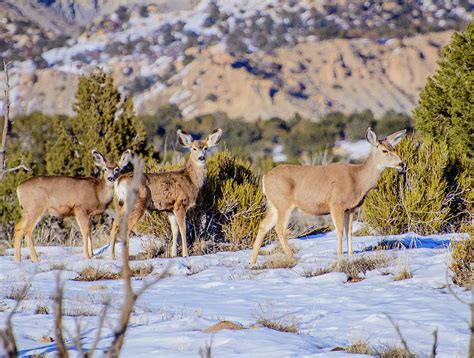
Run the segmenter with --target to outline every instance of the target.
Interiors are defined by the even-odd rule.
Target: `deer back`
[[[360,184],[367,181],[363,174],[362,166],[342,163],[336,163],[328,165],[316,166],[280,165],[272,170],[264,176],[264,190],[268,200],[277,207],[294,206],[307,213],[315,215],[322,215],[329,214],[331,205],[336,204],[351,209],[359,205],[366,193],[365,186]]]
[[[89,214],[98,214],[104,212],[112,200],[113,196],[113,187],[109,187],[101,180],[90,177],[82,178],[78,177],[56,176],[40,176],[31,178],[19,185],[17,192],[22,210],[27,211],[48,212],[54,215],[65,216],[74,215],[73,210],[80,209]]]

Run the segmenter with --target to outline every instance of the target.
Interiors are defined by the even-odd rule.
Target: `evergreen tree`
[[[90,153],[92,149],[96,149],[112,160],[118,160],[122,152],[129,148],[136,153],[148,157],[148,150],[145,145],[145,130],[143,124],[138,121],[134,113],[133,102],[129,99],[125,99],[113,83],[113,77],[101,69],[97,69],[89,75],[80,77],[75,101],[73,108],[77,115],[69,124],[64,122],[62,128],[56,127],[58,137],[47,156],[47,174],[90,175],[94,172],[94,164]]]
[[[467,154],[471,166],[473,165],[474,143],[474,22],[472,20],[464,32],[455,33],[450,44],[442,50],[436,73],[428,79],[427,83],[420,96],[419,106],[413,111],[416,127],[419,131],[432,137],[436,140],[446,140],[451,154],[457,155],[463,153]]]

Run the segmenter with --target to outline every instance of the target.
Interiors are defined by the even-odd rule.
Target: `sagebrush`
[[[199,194],[195,207],[189,210],[187,217],[187,224],[188,240],[199,242],[206,241],[213,243],[212,247],[222,250],[236,250],[250,247],[257,233],[259,224],[265,211],[264,196],[260,184],[260,178],[252,171],[250,162],[234,156],[226,149],[207,159],[207,176],[206,181]],[[170,240],[171,232],[166,214],[154,212],[144,216],[136,227],[141,233],[150,234]],[[161,167],[160,170],[176,169],[180,166],[168,164]]]
[[[469,288],[472,284],[473,279],[474,261],[474,239],[471,235],[468,239],[456,241],[453,240],[451,244],[452,248],[450,268],[453,273],[453,282],[458,285],[464,287]]]
[[[460,156],[455,159],[450,159],[447,145],[443,142],[434,141],[426,138],[422,139],[416,135],[410,135],[403,139],[396,150],[406,167],[405,173],[399,173],[389,169],[383,173],[376,188],[368,194],[363,207],[364,219],[365,223],[373,233],[384,235],[399,234],[411,231],[424,235],[458,230],[462,225],[471,220],[472,198],[473,198],[472,181],[466,157]]]

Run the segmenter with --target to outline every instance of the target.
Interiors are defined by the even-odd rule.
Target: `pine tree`
[[[47,157],[47,173],[52,174],[83,175],[91,175],[94,170],[94,164],[90,153],[92,149],[96,149],[112,160],[118,160],[122,152],[130,148],[136,153],[146,157],[148,156],[145,140],[145,130],[143,124],[138,121],[134,113],[133,103],[130,99],[126,99],[113,84],[113,77],[101,69],[97,69],[89,75],[80,77],[75,101],[73,108],[77,116],[71,119],[70,125],[64,123],[63,128],[57,128],[57,142],[52,145]]]
[[[428,79],[427,83],[420,95],[419,106],[413,111],[416,127],[419,131],[432,137],[436,140],[446,140],[451,154],[456,156],[462,153],[467,154],[469,161],[473,166],[474,142],[474,19],[464,32],[455,33],[450,44],[442,50],[436,73]]]

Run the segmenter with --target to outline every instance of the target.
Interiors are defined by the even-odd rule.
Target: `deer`
[[[260,224],[253,246],[250,262],[251,266],[255,265],[265,236],[274,226],[283,250],[289,260],[293,260],[293,252],[289,246],[285,231],[291,214],[295,208],[312,215],[331,215],[338,238],[337,255],[342,256],[342,248],[343,230],[346,234],[348,256],[353,255],[352,242],[352,226],[354,211],[362,205],[366,196],[376,185],[383,171],[387,168],[393,168],[403,172],[404,164],[393,148],[401,141],[407,130],[396,132],[382,139],[378,139],[376,133],[369,127],[365,134],[366,139],[371,145],[371,152],[365,161],[361,164],[334,163],[326,165],[310,166],[282,164],[269,171],[262,179],[263,191],[267,200],[267,212]]]
[[[119,163],[109,161],[95,149],[91,151],[95,165],[103,171],[102,178],[65,176],[39,176],[28,179],[20,184],[17,189],[17,195],[20,205],[21,217],[15,228],[14,242],[15,260],[21,262],[21,243],[25,236],[32,262],[38,262],[38,256],[34,246],[32,235],[34,228],[46,214],[64,218],[74,216],[79,226],[84,241],[83,245],[84,257],[89,260],[93,255],[92,242],[90,232],[90,217],[104,213],[112,201],[114,193],[114,183],[131,159],[131,153],[129,149],[123,152]]]
[[[126,237],[128,238],[135,225],[146,211],[160,211],[166,213],[171,227],[172,235],[171,257],[177,257],[177,239],[179,230],[182,246],[182,257],[188,257],[188,250],[186,236],[186,214],[189,209],[195,206],[198,195],[206,179],[206,158],[209,149],[217,145],[220,141],[223,131],[218,127],[203,140],[194,140],[191,135],[179,129],[177,131],[177,138],[180,145],[190,150],[190,155],[184,167],[178,170],[147,174],[143,174],[141,181],[137,189],[135,202],[130,211],[128,217]],[[116,218],[112,226],[110,242],[110,259],[115,260],[115,244],[119,229],[117,218],[123,218],[128,205],[126,201],[129,196],[128,193],[132,188],[133,174],[122,174],[116,183],[115,196]]]

